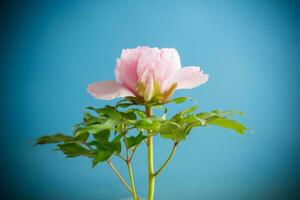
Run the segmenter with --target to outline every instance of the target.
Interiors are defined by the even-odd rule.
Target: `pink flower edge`
[[[95,82],[90,84],[87,89],[90,94],[97,99],[110,100],[114,99],[115,98],[131,96],[135,96],[131,91],[126,88],[115,81],[105,81],[101,82]]]

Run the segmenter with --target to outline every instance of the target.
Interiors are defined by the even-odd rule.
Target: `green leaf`
[[[204,126],[206,122],[205,120],[198,117],[197,116],[196,114],[191,114],[187,116],[184,118],[185,123],[191,124],[198,123],[200,124],[198,125]]]
[[[148,130],[155,131],[159,131],[162,120],[163,119],[159,118],[152,117],[150,118],[144,118],[139,120],[135,120],[134,122],[134,126],[137,128]]]
[[[83,114],[84,116],[83,117],[84,121],[90,119],[90,118],[94,118],[94,116],[89,113],[85,112]]]
[[[112,142],[114,145],[114,153],[115,151],[118,155],[119,154],[121,153],[122,146],[120,141],[112,141]]]
[[[244,125],[239,122],[232,120],[224,118],[216,118],[212,120],[208,123],[211,124],[222,127],[234,130],[235,131],[240,134],[244,134],[248,129],[248,128],[244,126]]]
[[[98,163],[103,162],[109,159],[112,154],[114,153],[110,151],[99,151],[96,155],[92,161],[92,162],[94,168]]]
[[[181,140],[185,139],[185,134],[181,126],[178,124],[174,122],[170,121],[165,121],[162,125],[160,130],[160,134],[162,138],[165,138],[173,140],[175,142],[177,142]]]
[[[198,107],[197,105],[193,106],[192,106],[180,112],[184,115],[190,113],[196,110]]]
[[[129,120],[133,120],[137,119],[135,112],[130,110],[131,111],[127,111],[123,113],[122,114],[124,118]]]
[[[169,101],[172,102],[176,104],[179,104],[185,102],[187,100],[192,99],[189,97],[177,97],[179,98],[175,98]]]
[[[200,119],[205,120],[206,123],[214,119],[219,117],[216,113],[210,112],[201,112],[203,113],[199,113],[195,115]]]
[[[213,110],[212,113],[214,113],[220,116],[224,117],[228,117],[238,115],[245,116],[245,114],[243,112],[235,110],[231,110],[223,111],[219,109],[215,110]]]
[[[131,102],[135,104],[142,105],[145,103],[144,98],[140,97],[133,97],[129,96],[124,98],[129,102]]]
[[[80,128],[76,128],[74,131],[74,136],[75,136],[74,140],[84,142],[86,142],[87,138],[88,140],[89,134],[86,128],[84,127],[78,127]]]
[[[74,138],[70,136],[67,136],[61,133],[57,133],[59,134],[51,135],[47,135],[40,137],[36,140],[36,145],[47,144],[56,143],[72,141]]]
[[[103,108],[97,108],[99,109],[91,107],[86,107],[86,109],[94,110],[96,112],[100,115],[111,118],[111,119],[118,120],[122,119],[122,114],[113,107],[109,106],[107,106]]]
[[[89,136],[89,133],[87,132],[83,132],[75,136],[75,140],[81,142],[86,142]]]
[[[136,104],[130,103],[119,103],[121,104],[117,104],[116,107],[126,108],[130,106],[134,105]]]
[[[119,142],[120,141],[122,137],[124,137],[125,134],[123,133],[119,133],[113,140],[113,142]]]
[[[103,130],[94,134],[93,135],[96,140],[101,141],[108,141],[110,136],[110,130],[108,129],[104,130]]]
[[[138,132],[140,133],[136,136],[132,136],[125,138],[126,142],[128,148],[130,148],[139,144],[146,138],[148,137],[146,136],[145,136],[141,133],[143,132]]]
[[[214,116],[218,115],[216,113],[208,112],[201,112],[203,113],[198,113],[196,116],[203,119],[207,119],[213,116]]]
[[[116,140],[115,140],[112,142],[109,141],[110,134],[110,130],[104,130],[92,136],[96,139],[88,144],[93,145],[97,147],[96,151],[95,149],[96,155],[92,162],[93,163],[93,167],[97,165],[100,162],[106,161],[114,152],[119,153],[121,152],[121,145],[120,141]]]
[[[101,123],[106,119],[102,117],[96,117],[92,115],[89,113],[84,113],[83,121],[85,121],[81,124],[78,125],[83,125],[83,124],[87,126],[97,123]]]
[[[71,142],[73,143],[58,144],[58,150],[62,151],[68,157],[75,157],[80,156],[93,157],[93,153],[85,148],[79,144],[77,143],[75,143]]]
[[[133,112],[140,118],[146,118],[147,117],[145,112],[138,109],[130,109],[126,111],[129,112]]]
[[[107,106],[104,108],[97,109],[97,112],[103,114],[105,116],[110,117],[116,120],[122,119],[122,114],[113,107],[109,106]]]
[[[120,153],[121,151],[121,146],[120,139],[116,139],[120,134],[111,142],[109,141],[110,135],[110,130],[104,130],[98,133],[93,135],[95,139],[96,140],[92,141],[89,143],[88,144],[92,146],[96,146],[98,148],[94,151],[98,152],[102,151],[106,151]]]
[[[109,129],[114,129],[117,124],[118,126],[119,122],[120,121],[116,121],[113,119],[108,118],[106,121],[100,124],[95,124],[87,126],[86,128],[90,133],[95,134],[96,134],[104,130]]]
[[[91,125],[87,127],[86,127],[89,132],[93,134],[95,134],[99,133],[104,130],[109,129],[110,127],[104,124],[93,124],[95,125]]]

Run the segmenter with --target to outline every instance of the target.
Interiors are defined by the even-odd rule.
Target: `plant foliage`
[[[56,144],[56,150],[60,151],[69,158],[81,156],[90,158],[92,162],[92,166],[96,166],[97,164],[108,160],[113,156],[117,156],[122,157],[122,149],[126,148],[131,149],[136,149],[138,145],[144,141],[147,143],[147,136],[159,135],[164,139],[172,140],[176,144],[186,139],[191,131],[196,127],[206,127],[211,125],[230,129],[239,134],[243,134],[249,129],[240,122],[228,118],[237,115],[244,115],[243,112],[230,110],[226,111],[219,110],[215,110],[208,112],[196,112],[198,106],[193,106],[179,112],[167,119],[167,108],[161,116],[147,116],[144,110],[144,106],[160,107],[166,104],[171,103],[180,104],[192,99],[188,97],[178,97],[163,103],[157,102],[151,102],[145,103],[136,98],[126,98],[116,103],[116,106],[106,106],[102,108],[87,107],[83,115],[82,121],[74,126],[73,135],[67,135],[60,133],[39,137],[36,141],[36,145],[51,144]]]

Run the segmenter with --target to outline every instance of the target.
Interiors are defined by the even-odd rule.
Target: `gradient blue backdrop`
[[[208,83],[194,90],[178,91],[176,95],[188,95],[199,100],[201,110],[209,110],[217,108],[243,110],[248,117],[240,119],[254,130],[256,134],[237,135],[233,132],[214,127],[194,129],[188,139],[180,145],[174,159],[164,173],[157,179],[156,200],[206,199],[211,200],[227,199],[238,200],[299,199],[299,153],[300,147],[299,116],[299,27],[299,7],[297,3],[285,1],[108,1],[50,1],[31,1],[9,2],[1,4],[1,90],[1,174],[1,194],[9,199],[78,200],[106,200],[123,198],[130,196],[109,168],[104,164],[92,169],[89,160],[84,158],[66,159],[58,152],[52,152],[52,146],[32,147],[32,140],[42,134],[61,132],[70,133],[72,125],[80,121],[84,106],[102,106],[113,102],[95,100],[85,90],[89,83],[98,80],[114,79],[115,60],[120,54],[122,48],[131,48],[141,45],[177,48],[182,58],[183,65],[200,65],[210,76]],[[141,196],[146,196],[147,185],[145,147],[138,151],[134,166],[137,189]],[[171,146],[169,142],[155,139],[156,167],[160,164],[167,155]],[[128,172],[117,161],[117,166],[124,175]],[[177,109],[174,105],[169,110]]]

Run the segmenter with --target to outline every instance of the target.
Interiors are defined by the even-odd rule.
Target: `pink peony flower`
[[[121,56],[117,61],[115,72],[116,80],[91,83],[88,87],[88,92],[97,99],[109,100],[120,97],[125,97],[130,96],[143,98],[146,102],[156,98],[163,101],[169,99],[176,89],[189,89],[194,88],[203,84],[208,80],[208,75],[203,73],[203,71],[198,66],[181,67],[180,57],[176,49],[172,48],[162,48],[162,49],[146,47],[138,47],[134,49],[123,49]]]

